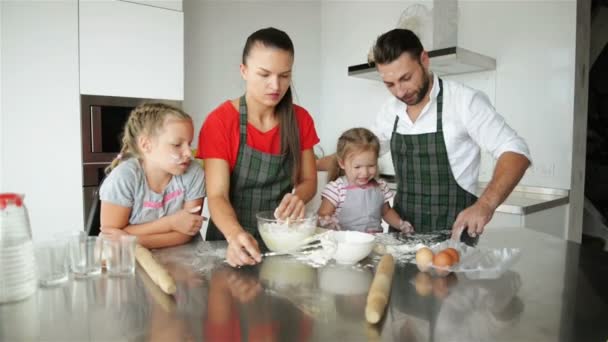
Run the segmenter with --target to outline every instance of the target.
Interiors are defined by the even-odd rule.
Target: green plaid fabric
[[[287,156],[264,153],[250,147],[246,144],[247,138],[247,109],[245,96],[242,96],[239,103],[240,121],[240,136],[238,156],[230,181],[230,201],[237,215],[240,224],[255,237],[259,238],[257,226],[256,214],[261,211],[275,210],[283,196],[291,191],[293,187],[291,176],[291,164]],[[208,225],[206,240],[212,240],[224,239],[222,234],[212,221]]]
[[[451,229],[458,213],[475,202],[477,198],[459,186],[454,177],[449,162],[442,129],[443,82],[439,79],[440,90],[437,99],[437,132],[417,135],[401,135],[396,132],[399,116],[395,118],[394,126],[391,140],[391,153],[397,181],[397,191],[394,202],[395,209],[402,218],[411,222],[416,232],[428,232],[440,230]]]

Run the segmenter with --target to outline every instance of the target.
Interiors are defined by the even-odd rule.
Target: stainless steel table
[[[138,267],[135,276],[123,278],[102,276],[86,280],[71,280],[64,286],[56,288],[41,288],[32,298],[16,303],[0,305],[0,341],[42,340],[47,341],[119,341],[123,340],[192,341],[274,340],[287,341],[350,341],[371,340],[404,341],[505,341],[607,340],[608,305],[600,298],[608,289],[596,290],[584,281],[579,266],[579,245],[526,229],[491,229],[480,239],[479,247],[519,247],[523,251],[520,261],[499,279],[473,280],[461,275],[430,279],[420,275],[413,264],[397,264],[391,297],[384,320],[377,326],[366,325],[363,315],[368,287],[373,276],[373,267],[340,267],[333,264],[316,269],[287,257],[270,257],[258,266],[233,269],[221,262],[225,243],[196,241],[186,246],[156,251],[156,255],[169,269],[179,284],[174,297],[164,295]]]

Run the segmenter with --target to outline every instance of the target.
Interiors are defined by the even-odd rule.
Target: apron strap
[[[443,82],[441,78],[438,78],[439,82],[439,93],[437,97],[437,132],[443,132],[442,121],[443,98]]]
[[[442,121],[443,96],[443,82],[441,78],[438,78],[439,82],[439,93],[437,97],[437,132],[443,132]],[[397,114],[394,121],[393,129],[392,131],[393,133],[397,131],[397,126],[399,121],[399,117]]]
[[[246,99],[245,95],[242,95],[239,100],[239,115],[240,119],[239,124],[240,136],[240,140],[239,145],[241,145],[246,144],[247,134],[247,108]]]

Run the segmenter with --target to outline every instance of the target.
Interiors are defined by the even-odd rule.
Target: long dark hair
[[[291,85],[285,94],[275,108],[275,114],[278,118],[281,138],[281,154],[288,156],[291,162],[293,184],[295,185],[299,179],[301,162],[300,141],[298,124],[294,112]],[[258,43],[266,47],[284,50],[294,55],[294,46],[289,36],[285,32],[274,28],[270,27],[256,31],[249,36],[244,47],[242,57],[242,63],[246,66],[246,61],[253,46]]]

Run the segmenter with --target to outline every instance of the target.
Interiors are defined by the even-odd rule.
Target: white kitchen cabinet
[[[79,10],[80,76],[80,93],[85,94],[145,98],[155,98],[175,100],[183,100],[183,12],[122,1],[81,1]]]
[[[122,1],[140,4],[150,6],[168,9],[176,11],[183,11],[183,0],[120,0]]]

